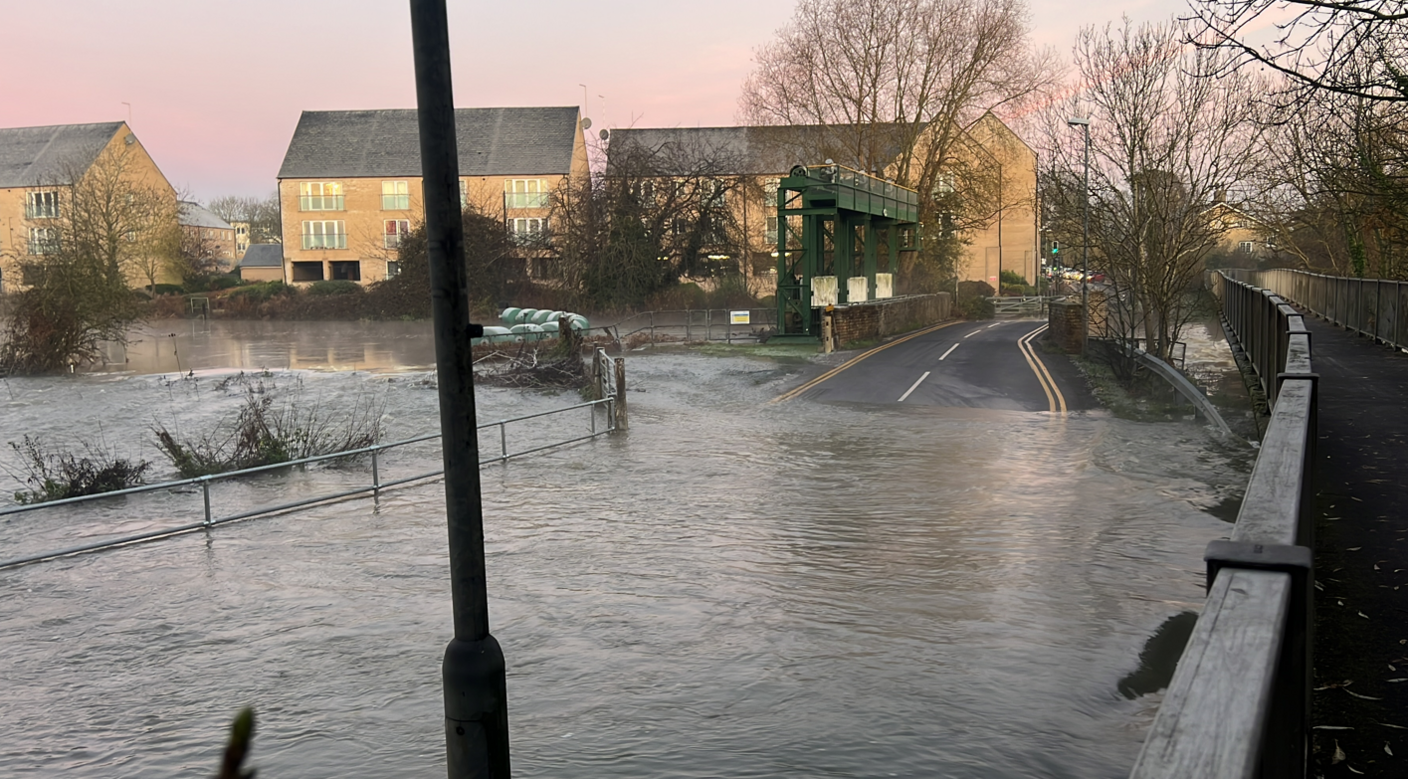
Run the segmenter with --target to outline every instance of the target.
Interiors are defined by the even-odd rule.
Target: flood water
[[[662,350],[628,354],[630,432],[483,470],[492,629],[506,654],[514,775],[525,777],[1122,777],[1133,763],[1170,670],[1160,645],[1202,601],[1202,548],[1229,529],[1208,510],[1240,495],[1252,453],[1188,423],[1136,424],[1097,414],[1074,415],[766,402],[795,381],[801,361]],[[162,541],[0,571],[0,776],[153,777],[213,774],[230,716],[252,704],[260,721],[251,762],[267,777],[428,777],[444,775],[439,659],[451,634],[442,485],[435,481]],[[268,369],[265,390],[336,410],[368,398],[384,405],[388,438],[402,438],[437,427],[426,324],[258,323],[156,326],[118,362],[90,374],[0,382],[0,440],[31,433],[69,442],[99,438],[125,455],[157,460],[151,426],[207,426],[243,401],[243,385],[216,386],[230,371]],[[198,491],[108,500],[92,511],[44,511],[0,519],[0,554],[172,520],[200,510]],[[288,471],[232,486],[215,498],[221,509],[338,488],[364,464]],[[572,404],[576,395],[480,388],[480,422]],[[392,475],[439,467],[436,447],[410,448],[384,465]],[[149,478],[173,475],[161,461]]]

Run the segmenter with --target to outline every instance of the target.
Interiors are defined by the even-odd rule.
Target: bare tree
[[[740,218],[748,187],[757,185],[748,160],[732,149],[702,141],[687,134],[658,131],[670,139],[639,142],[626,132],[618,131],[611,141],[605,174],[578,186],[560,190],[552,196],[551,243],[564,284],[581,297],[580,305],[599,310],[628,308],[640,304],[652,294],[678,284],[681,278],[737,278],[746,274],[749,255],[746,232]]]
[[[98,359],[102,341],[123,341],[127,328],[138,314],[129,288],[129,278],[147,278],[155,285],[155,271],[149,277],[145,268],[166,262],[178,236],[176,194],[161,181],[145,178],[129,145],[106,148],[86,169],[73,165],[61,166],[59,175],[51,182],[37,182],[33,191],[44,212],[33,217],[28,252],[20,261],[24,288],[16,294],[0,356],[0,371],[43,372]]]
[[[1214,207],[1246,180],[1259,160],[1260,133],[1246,111],[1259,90],[1249,74],[1232,71],[1219,80],[1204,77],[1220,67],[1220,53],[1181,47],[1181,30],[1175,23],[1133,25],[1127,18],[1121,27],[1084,28],[1078,37],[1073,56],[1085,90],[1081,102],[1068,102],[1051,111],[1043,191],[1052,210],[1060,214],[1055,235],[1069,247],[1080,247],[1083,208],[1089,196],[1091,263],[1107,274],[1112,291],[1112,320],[1118,337],[1144,337],[1152,354],[1166,359],[1193,311],[1189,290],[1197,286],[1207,258],[1230,227]],[[1091,141],[1090,192],[1083,189],[1083,138],[1065,125],[1068,115],[1088,115]]]
[[[926,251],[926,261],[947,266],[942,272],[951,274],[959,237],[967,229],[985,226],[995,212],[1000,174],[985,155],[974,151],[964,129],[986,111],[1016,111],[1050,91],[1059,73],[1053,55],[1030,47],[1027,7],[1019,0],[801,0],[791,23],[755,53],[755,68],[746,81],[740,102],[742,118],[753,124],[790,126],[800,130],[789,139],[798,160],[829,160],[895,179],[921,192],[921,219],[949,237],[947,254]]]
[[[1194,0],[1188,39],[1202,47],[1220,50],[1232,55],[1218,60],[1217,76],[1252,62],[1285,75],[1288,87],[1278,93],[1291,102],[1301,102],[1318,90],[1374,101],[1408,103],[1408,5],[1402,0]]]
[[[233,196],[223,196],[213,199],[206,207],[213,213],[228,222],[246,222],[250,227],[250,243],[281,243],[281,228],[279,194],[275,192],[264,198]]]

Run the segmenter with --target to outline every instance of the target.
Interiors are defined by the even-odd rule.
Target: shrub
[[[990,299],[994,293],[993,288],[985,282],[979,281],[958,282],[955,303],[955,310],[966,319],[972,319],[976,320],[992,318],[995,314],[995,307]]]
[[[271,281],[248,285],[234,289],[227,297],[231,299],[241,300],[248,300],[252,302],[262,302],[278,296],[291,295],[296,294],[296,289],[279,281]]]
[[[211,291],[219,291],[243,286],[245,282],[237,276],[231,275],[220,275],[209,278],[207,282],[207,288]]]
[[[312,283],[308,290],[309,294],[316,296],[323,296],[353,294],[359,294],[364,291],[362,286],[356,282],[347,280],[325,280]]]
[[[382,435],[380,424],[383,409],[380,403],[357,403],[349,410],[330,412],[319,407],[301,408],[292,403],[274,408],[274,397],[260,384],[247,387],[245,402],[233,419],[222,422],[208,434],[193,438],[183,438],[160,425],[153,429],[159,447],[183,477],[189,478],[274,464],[362,448],[377,443]]]
[[[185,290],[181,285],[167,284],[156,284],[153,290],[153,294],[158,295],[177,295],[184,294]]]
[[[27,472],[24,481],[33,488],[14,492],[14,499],[20,504],[32,504],[115,491],[141,485],[143,475],[150,466],[149,462],[142,460],[135,463],[85,444],[86,456],[77,456],[68,451],[48,452],[38,437],[24,435],[22,443],[9,442]]]

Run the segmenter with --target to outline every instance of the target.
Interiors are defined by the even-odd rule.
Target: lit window
[[[404,238],[409,232],[409,220],[384,220],[384,248],[391,249],[399,248]]]
[[[410,207],[408,185],[408,181],[382,181],[382,210],[408,210]]]
[[[345,210],[343,188],[341,182],[301,182],[300,187],[300,210],[305,211]]]
[[[59,193],[55,191],[39,191],[26,193],[26,211],[25,215],[27,219],[59,218]]]
[[[302,248],[307,249],[346,249],[346,235],[343,221],[304,221],[302,225]]]
[[[548,188],[546,180],[538,179],[514,179],[505,181],[505,207],[518,209],[529,208],[546,208],[548,204]]]

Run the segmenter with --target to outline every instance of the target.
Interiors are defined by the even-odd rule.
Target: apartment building
[[[198,203],[191,201],[180,201],[178,221],[181,227],[185,252],[192,258],[212,261],[221,272],[230,270],[237,257],[236,228]]]
[[[819,164],[832,156],[851,165],[856,149],[839,148],[838,137],[860,138],[869,147],[858,151],[866,157],[887,162],[870,172],[916,188],[920,182],[907,180],[898,163],[907,148],[923,151],[927,131],[892,125],[872,127],[870,133],[832,132],[833,128],[802,126],[616,129],[611,132],[607,174],[628,177],[652,171],[671,182],[633,183],[632,187],[649,189],[655,199],[662,186],[680,187],[682,181],[717,180],[717,192],[694,193],[701,206],[727,212],[729,224],[740,232],[748,261],[741,264],[757,292],[762,292],[776,249],[778,228],[776,198],[779,181],[797,164]],[[969,220],[969,227],[959,235],[959,280],[985,280],[996,288],[1001,269],[1015,271],[1032,283],[1037,275],[1036,186],[1036,154],[991,112],[967,126],[956,131],[955,156],[963,163],[936,178],[928,195],[937,201],[961,185],[957,171],[982,171],[992,212]],[[937,236],[944,224],[925,225],[926,234]]]
[[[111,213],[117,220],[123,269],[132,287],[148,284],[154,275],[157,283],[180,283],[179,274],[147,248],[155,244],[146,233],[162,229],[151,216],[160,211],[174,217],[176,193],[125,121],[100,123],[0,129],[0,292],[12,291],[25,284],[19,273],[23,263],[31,268],[42,267],[33,262],[60,250],[62,231],[76,228],[72,207],[76,185],[87,199],[106,197],[113,200]]]
[[[424,218],[417,111],[415,110],[311,111],[303,112],[278,175],[286,279],[293,283],[346,279],[366,284],[394,276],[398,272],[397,251],[404,236]],[[578,107],[471,108],[455,110],[461,204],[501,218],[508,229],[528,244],[549,231],[549,194],[561,186],[587,179],[588,163]]]

